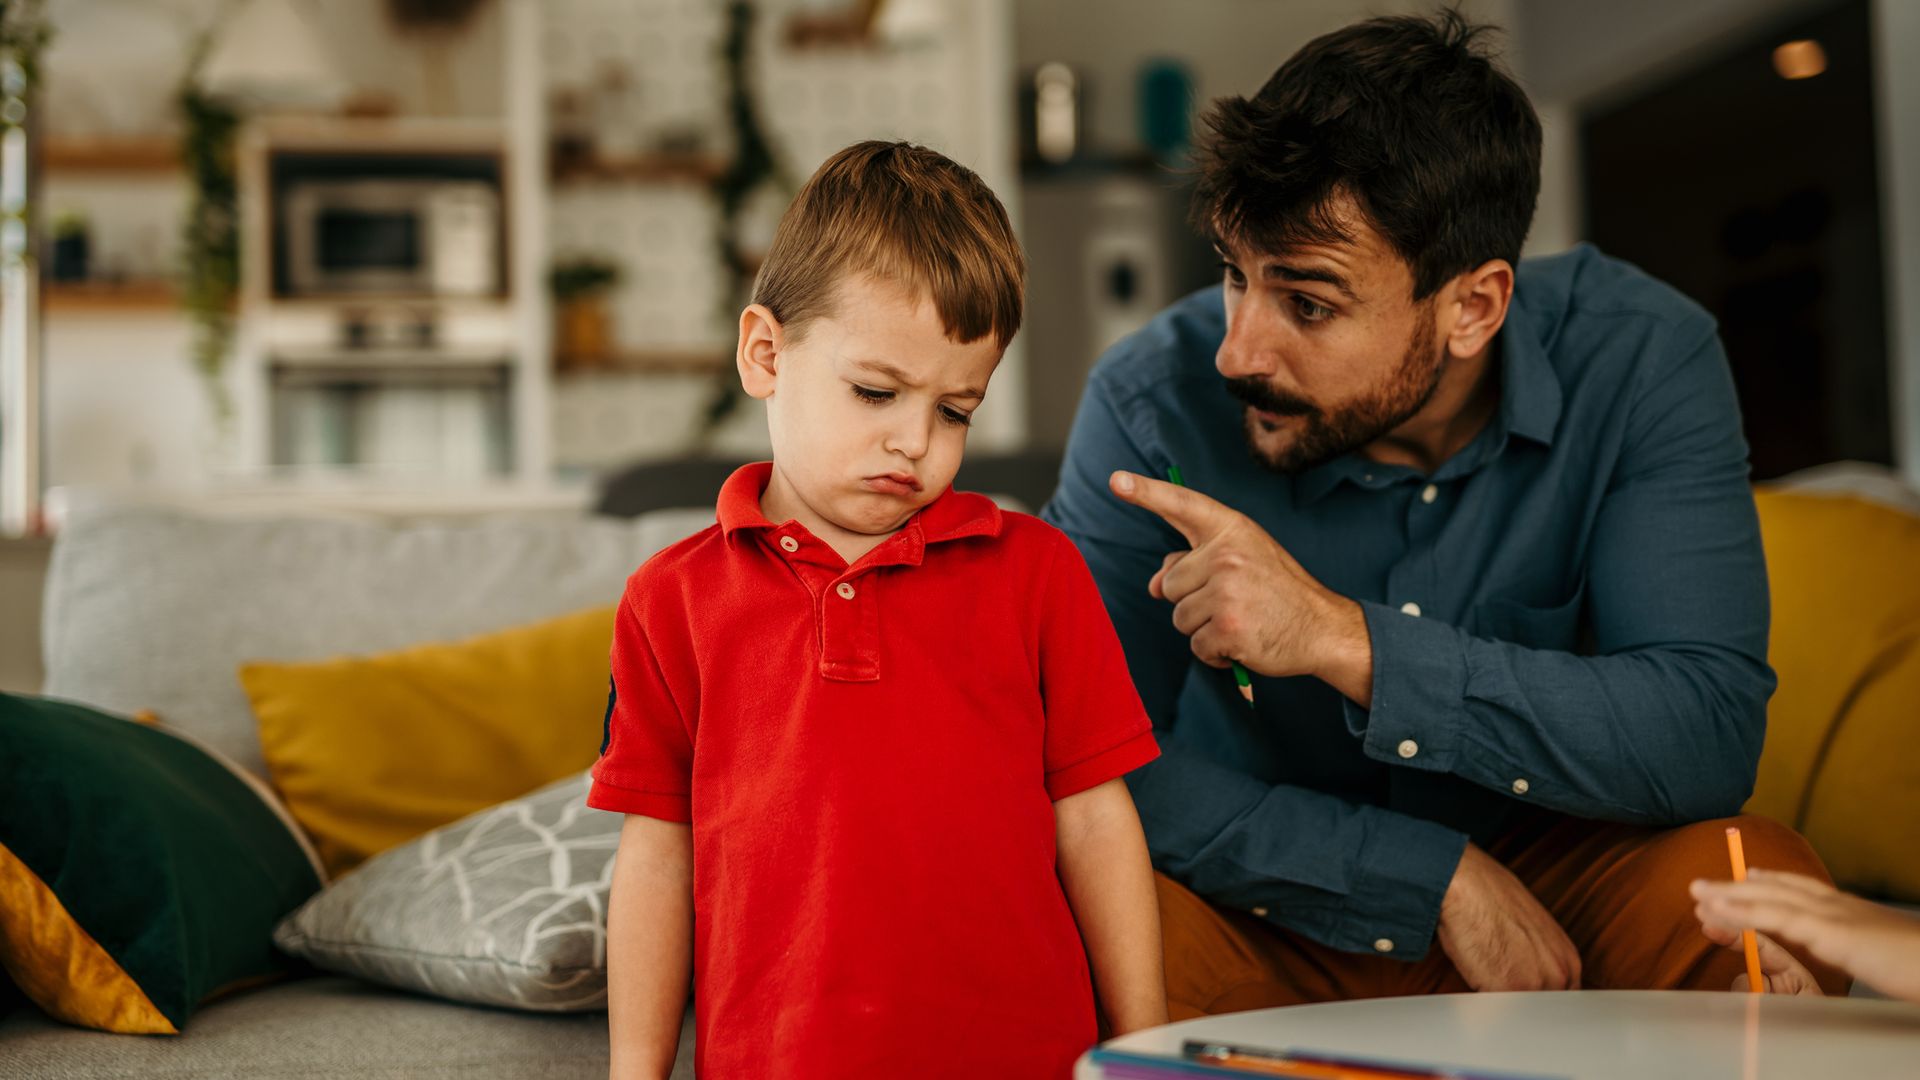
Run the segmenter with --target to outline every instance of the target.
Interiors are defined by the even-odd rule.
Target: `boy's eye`
[[[877,404],[889,401],[894,397],[894,392],[873,389],[856,384],[851,384],[854,395],[864,401]]]
[[[946,407],[942,407],[939,411],[944,421],[959,426],[970,426],[972,416],[959,410]]]
[[[1230,263],[1221,260],[1218,264],[1224,272],[1228,284],[1236,288],[1244,287],[1244,279],[1237,267]]]
[[[1333,315],[1333,309],[1321,304],[1302,294],[1295,294],[1294,300],[1298,312],[1303,321],[1310,322],[1319,322]]]

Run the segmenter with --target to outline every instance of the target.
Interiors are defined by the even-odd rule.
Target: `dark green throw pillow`
[[[266,788],[184,737],[74,703],[0,693],[0,965],[23,993],[54,1017],[82,1026],[129,1033],[177,1034],[197,1004],[221,992],[275,976],[293,964],[273,948],[271,934],[277,921],[319,889],[318,864]]]

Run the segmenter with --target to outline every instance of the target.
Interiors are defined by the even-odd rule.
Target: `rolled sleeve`
[[[1372,709],[1342,699],[1349,730],[1361,738],[1365,753],[1374,760],[1426,771],[1451,772],[1458,758],[1469,666],[1460,631],[1441,622],[1410,615],[1381,604],[1363,600],[1361,604],[1373,647]]]
[[[1419,961],[1429,952],[1437,927],[1440,908],[1469,838],[1464,834],[1418,818],[1387,812],[1369,813],[1367,836],[1356,861],[1357,872],[1343,909],[1325,937],[1327,945],[1347,951],[1376,953],[1407,961]]]

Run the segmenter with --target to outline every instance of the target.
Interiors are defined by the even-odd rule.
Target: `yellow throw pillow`
[[[1905,750],[1920,734],[1920,531],[1920,518],[1852,496],[1760,490],[1756,493],[1772,595],[1771,662],[1779,677],[1754,796],[1746,808],[1799,828],[1843,885],[1920,901],[1920,792],[1920,767]]]
[[[338,875],[387,848],[591,766],[599,751],[605,710],[614,608],[609,606],[457,642],[425,644],[392,653],[300,663],[248,663],[239,674],[258,721],[265,762],[293,815],[307,831],[331,874]]]

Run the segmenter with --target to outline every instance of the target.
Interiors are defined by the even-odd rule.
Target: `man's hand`
[[[1698,916],[1708,937],[1718,942],[1748,927],[1803,946],[1819,959],[1843,969],[1887,995],[1920,1003],[1920,920],[1848,894],[1814,878],[1786,872],[1753,869],[1745,882],[1695,880],[1691,886]],[[1776,968],[1769,964],[1769,949],[1761,947],[1762,971],[1773,987]],[[1809,985],[1813,980],[1796,961],[1791,965]],[[1776,947],[1774,951],[1789,962],[1793,959]],[[1781,966],[1783,976],[1793,972]]]
[[[1248,517],[1198,492],[1125,471],[1113,473],[1109,484],[1118,498],[1157,514],[1185,536],[1192,549],[1170,553],[1149,584],[1151,594],[1174,603],[1173,620],[1200,661],[1221,669],[1235,660],[1254,672],[1271,676],[1316,675],[1365,708],[1371,704],[1372,647],[1360,606],[1320,584],[1285,549]]]
[[[1560,990],[1580,988],[1581,958],[1565,932],[1526,887],[1511,872],[1479,848],[1468,843],[1442,904],[1437,935],[1439,943],[1470,987],[1477,991]]]

